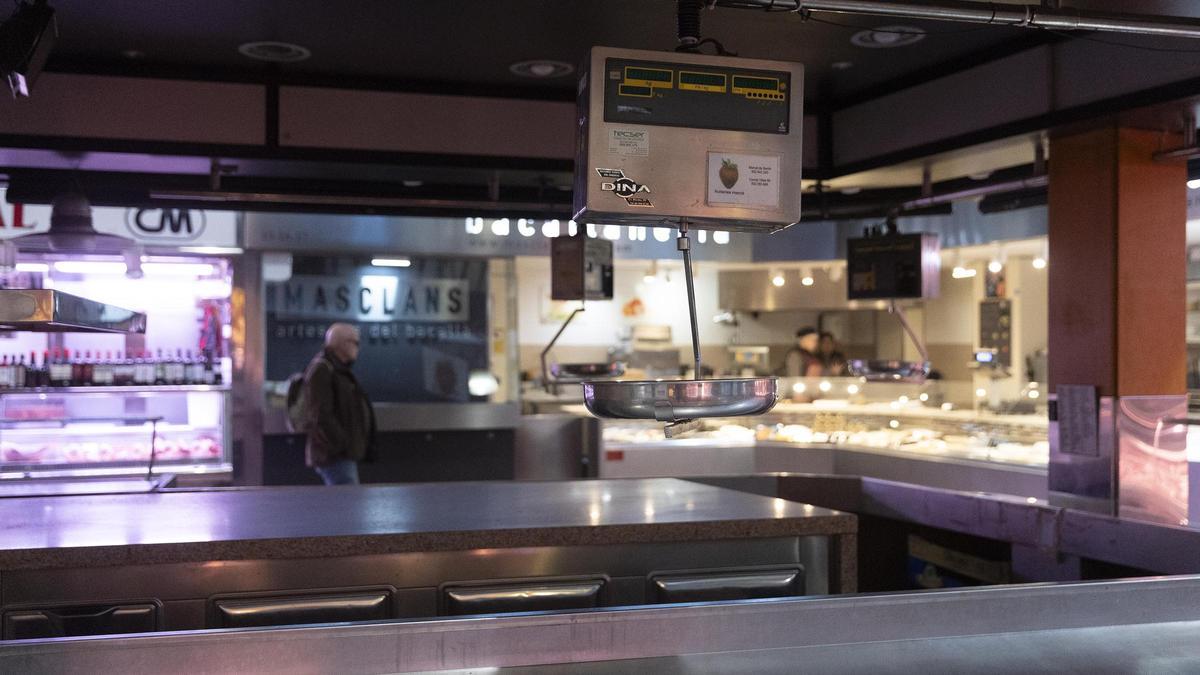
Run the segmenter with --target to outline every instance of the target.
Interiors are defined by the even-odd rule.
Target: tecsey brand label
[[[640,183],[626,176],[623,170],[617,169],[595,168],[601,178],[609,179],[601,183],[601,190],[612,192],[625,200],[628,205],[642,207],[652,207],[651,201],[643,195],[651,192],[649,186]]]
[[[630,156],[648,156],[650,148],[649,130],[621,129],[611,129],[608,142],[609,153]]]

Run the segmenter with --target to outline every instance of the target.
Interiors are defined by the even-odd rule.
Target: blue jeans
[[[335,461],[327,465],[314,467],[315,471],[319,474],[326,485],[359,484],[358,464],[354,460],[344,459]]]

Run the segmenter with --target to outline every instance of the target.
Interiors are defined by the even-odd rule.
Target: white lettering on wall
[[[652,233],[654,240],[665,243],[672,239],[674,229],[662,227],[603,225],[589,223],[585,226],[588,238],[601,237],[615,241],[621,240],[623,227],[628,241],[647,241]],[[513,231],[512,221],[508,218],[495,219],[488,224],[482,217],[467,217],[464,222],[466,234],[486,237],[487,233],[499,237],[509,237]],[[540,228],[535,225],[535,219],[516,219],[515,231],[523,237],[529,238],[540,232],[543,238],[554,238],[563,235],[562,222],[556,219],[542,221]],[[713,231],[710,238],[707,230],[696,230],[696,241],[700,244],[711,242],[718,245],[727,245],[730,240],[730,232],[718,230]],[[566,236],[575,236],[579,230],[577,222],[567,221]]]

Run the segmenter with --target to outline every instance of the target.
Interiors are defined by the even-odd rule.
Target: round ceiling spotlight
[[[838,71],[842,71],[850,69],[854,64],[850,61],[837,61],[830,64],[831,69]]]
[[[916,27],[896,25],[864,30],[856,33],[851,37],[851,43],[858,47],[869,48],[893,48],[911,45],[924,39],[926,34],[924,30]]]
[[[508,69],[513,73],[520,76],[538,79],[542,79],[562,77],[572,74],[575,69],[571,64],[560,61],[541,59],[535,59],[513,63]]]
[[[277,63],[290,63],[302,61],[310,58],[311,54],[310,50],[302,46],[290,43],[271,41],[259,41],[242,44],[238,48],[239,53],[250,58],[263,61]]]

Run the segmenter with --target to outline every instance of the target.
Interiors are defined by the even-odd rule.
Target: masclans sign
[[[466,279],[431,279],[402,274],[397,276],[387,275],[363,275],[357,279],[338,277],[298,276],[284,282],[268,285],[267,309],[280,319],[320,319],[371,322],[465,322],[470,320],[469,283]]]

